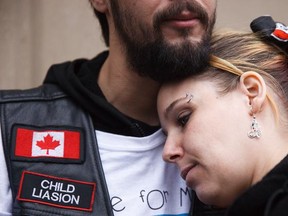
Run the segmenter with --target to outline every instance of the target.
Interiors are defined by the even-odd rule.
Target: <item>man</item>
[[[0,165],[1,173],[9,173],[0,177],[0,199],[5,201],[0,207],[0,213],[4,215],[45,215],[67,215],[71,216],[94,215],[187,215],[194,198],[182,179],[178,178],[179,174],[176,167],[171,164],[166,164],[161,160],[162,146],[165,139],[160,130],[156,107],[156,97],[160,83],[169,80],[180,79],[202,70],[207,65],[209,48],[209,39],[215,20],[216,0],[167,0],[163,1],[147,0],[136,1],[128,0],[90,0],[96,14],[100,21],[105,42],[110,49],[91,60],[81,59],[52,66],[48,72],[43,85],[38,88],[25,91],[1,91],[1,123],[3,150],[1,145],[0,152],[6,156],[1,158]]]

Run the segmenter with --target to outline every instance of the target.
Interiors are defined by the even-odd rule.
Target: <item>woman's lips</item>
[[[197,164],[193,164],[187,167],[182,170],[181,171],[181,176],[185,181],[186,179],[186,178],[189,172],[196,166],[197,166]]]

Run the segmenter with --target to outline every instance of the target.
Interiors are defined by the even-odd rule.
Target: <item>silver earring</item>
[[[261,131],[258,123],[254,114],[253,115],[252,123],[251,125],[251,129],[248,133],[248,137],[252,139],[255,138],[260,138],[261,134]]]

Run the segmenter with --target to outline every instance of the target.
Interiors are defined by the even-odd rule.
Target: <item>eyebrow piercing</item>
[[[187,92],[185,98],[189,99],[188,100],[187,103],[188,103],[192,100],[193,96],[192,94],[188,93]]]

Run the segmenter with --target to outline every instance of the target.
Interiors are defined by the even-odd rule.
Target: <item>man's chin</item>
[[[177,47],[175,48],[179,47],[180,49],[184,44],[185,46],[189,45],[194,47],[195,46],[199,46],[200,42],[201,44],[201,39],[193,37],[189,38],[181,38],[177,37],[179,38],[170,38],[165,40],[167,41],[165,41],[168,46],[173,47]]]
[[[174,29],[170,29],[168,28],[162,31],[162,37],[167,44],[178,44],[189,41],[192,44],[201,42],[205,36],[205,34],[206,32],[199,28],[191,30],[187,30],[183,29],[182,31],[178,31]]]

